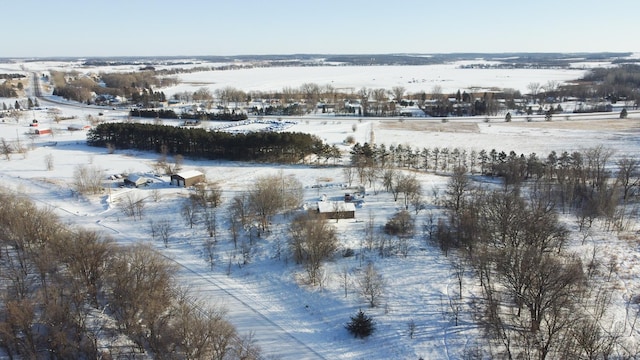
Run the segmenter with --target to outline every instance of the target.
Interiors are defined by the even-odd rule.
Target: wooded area
[[[252,132],[244,134],[231,134],[227,132],[208,131],[204,129],[180,128],[181,127],[134,123],[103,123],[89,131],[87,137],[89,146],[113,146],[117,149],[133,149],[209,159],[218,159],[267,162],[294,163],[304,161],[306,157],[323,147],[320,139],[312,135],[303,133],[273,132]]]
[[[246,339],[238,336],[234,327],[224,317],[221,309],[207,307],[195,300],[175,282],[176,265],[146,245],[117,246],[112,239],[91,231],[70,227],[61,223],[50,209],[40,209],[23,197],[0,189],[0,323],[0,348],[8,357],[29,359],[50,358],[63,359],[134,358],[143,352],[163,359],[166,354],[185,359],[222,359],[231,358],[258,359],[259,351]]]

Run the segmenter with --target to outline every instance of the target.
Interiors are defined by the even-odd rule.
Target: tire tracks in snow
[[[277,329],[281,335],[280,338],[287,338],[297,344],[298,351],[293,351],[294,349],[283,354],[277,354],[277,358],[306,359],[316,358],[319,359],[326,359],[325,357],[293,335],[286,329],[271,319],[249,303],[241,298],[240,294],[236,294],[222,286],[211,277],[204,275],[200,272],[191,268],[185,264],[167,255],[156,249],[159,254],[168,260],[174,263],[189,274],[187,277],[191,278],[190,283],[193,283],[194,277],[204,282],[209,285],[214,287],[225,295],[241,305],[247,310],[259,318],[271,327]],[[273,345],[278,346],[290,347],[291,343],[284,341],[282,343]],[[260,334],[256,333],[258,338]],[[260,346],[264,350],[264,346]]]

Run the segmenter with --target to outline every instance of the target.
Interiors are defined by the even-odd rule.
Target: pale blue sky
[[[459,0],[455,1],[403,0],[316,0],[226,0],[3,0],[0,5],[2,35],[0,45],[0,57],[97,56],[155,56],[278,54],[312,53],[333,54],[490,52],[565,52],[640,51],[639,30],[640,0],[597,1],[593,0]]]

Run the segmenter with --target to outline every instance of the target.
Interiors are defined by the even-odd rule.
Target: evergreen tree
[[[356,337],[362,338],[367,337],[373,333],[375,329],[375,325],[373,319],[365,314],[360,309],[356,316],[352,316],[350,321],[345,325],[346,329]]]
[[[620,118],[623,119],[627,118],[628,114],[627,109],[625,108],[623,108],[620,113]]]

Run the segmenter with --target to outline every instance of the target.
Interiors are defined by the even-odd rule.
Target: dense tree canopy
[[[208,131],[204,129],[188,129],[170,126],[134,123],[103,123],[88,132],[88,144],[94,146],[113,146],[118,149],[134,149],[161,152],[165,147],[169,154],[178,154],[209,159],[221,159],[292,163],[304,161],[305,157],[313,153],[314,149],[321,147],[321,140],[309,134],[281,132],[256,132],[244,134],[234,134],[223,132]]]
[[[211,113],[207,112],[185,113],[181,113],[179,114],[172,110],[154,109],[137,109],[135,110],[130,110],[129,115],[134,116],[148,118],[175,119],[182,118],[180,119],[207,120],[236,121],[244,120],[248,118],[246,114],[242,113]]]

